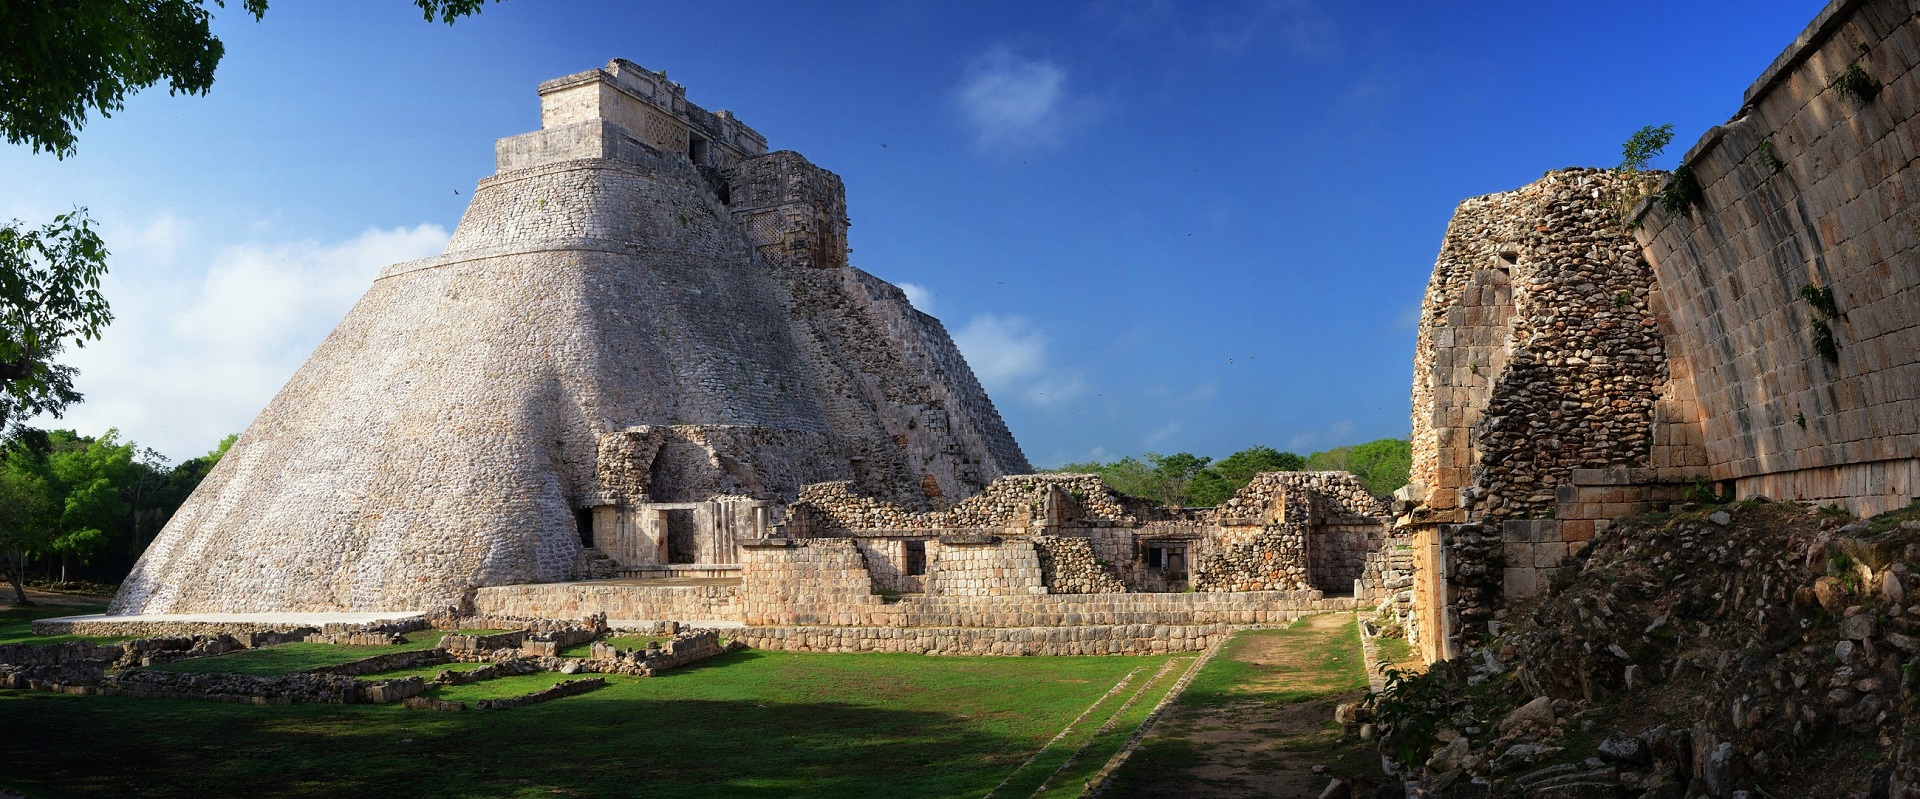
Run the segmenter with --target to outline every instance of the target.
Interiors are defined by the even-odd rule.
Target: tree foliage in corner
[[[0,559],[15,590],[16,599],[24,603],[23,583],[31,572],[55,586],[76,579],[113,584],[124,577],[152,539],[227,451],[236,438],[230,435],[212,452],[170,468],[159,454],[119,440],[117,430],[93,439],[68,430],[44,430],[17,428],[0,447]]]
[[[53,360],[69,345],[96,339],[112,318],[106,300],[98,291],[101,276],[106,272],[106,248],[82,210],[56,217],[53,223],[35,230],[16,220],[0,228],[0,430],[37,413],[59,414],[66,406],[80,399],[72,384],[74,369]]]
[[[204,0],[0,0],[0,98],[0,132],[10,142],[63,158],[76,152],[78,134],[92,112],[105,117],[123,109],[125,97],[164,82],[172,94],[205,94],[210,88],[225,46],[210,30],[211,14]],[[448,22],[478,12],[486,0],[414,0],[427,19]],[[267,11],[267,0],[243,0],[244,10],[259,20]]]

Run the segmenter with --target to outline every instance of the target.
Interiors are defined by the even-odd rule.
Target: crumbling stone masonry
[[[1910,199],[1920,191],[1915,117],[1920,111],[1920,25],[1910,4],[1899,0],[1834,0],[1753,85],[1735,119],[1703,136],[1646,202],[1624,209],[1618,177],[1602,170],[1562,170],[1522,189],[1463,202],[1447,232],[1425,302],[1415,361],[1413,483],[1398,497],[1399,526],[1414,538],[1416,605],[1449,610],[1425,616],[1424,653],[1440,658],[1484,634],[1480,620],[1506,600],[1534,595],[1611,520],[1710,492],[1838,504],[1862,516],[1904,506],[1920,494],[1920,270],[1920,223]]]

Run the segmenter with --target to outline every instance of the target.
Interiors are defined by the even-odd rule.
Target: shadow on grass
[[[0,609],[0,645],[23,643],[40,645],[79,640],[102,642],[125,640],[117,637],[85,636],[34,636],[31,630],[31,621],[38,619],[105,612],[105,605],[90,606],[37,604],[30,606],[7,606]]]
[[[305,705],[266,707],[0,691],[0,729],[33,731],[12,741],[0,786],[34,797],[378,796],[447,797],[562,796],[791,797],[932,797],[981,795],[1134,664],[1089,659],[994,659],[986,661],[881,655],[802,655],[746,650],[652,678],[613,677],[606,688],[555,702],[503,711],[431,712],[392,707]]]
[[[1008,769],[996,755],[1019,751],[1025,743],[984,736],[960,716],[829,704],[627,700],[561,701],[507,711],[451,713],[345,706],[257,707],[154,700],[79,698],[25,694],[0,699],[0,718],[8,728],[36,733],[10,747],[8,775],[0,783],[33,797],[387,796],[478,797],[545,795],[731,797],[774,796],[921,797],[981,794]]]

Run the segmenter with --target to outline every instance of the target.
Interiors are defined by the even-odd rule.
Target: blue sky
[[[1674,123],[1679,137],[1660,167],[1737,110],[1742,92],[1820,9],[1821,2],[1420,3],[1242,2],[564,3],[510,0],[454,25],[428,24],[403,0],[306,3],[279,0],[260,24],[232,7],[215,15],[228,52],[208,97],[143,92],[112,118],[92,120],[69,160],[0,145],[0,217],[42,221],[77,204],[93,209],[115,254],[107,287],[120,318],[102,341],[70,355],[88,399],[58,424],[97,434],[110,426],[179,460],[244,427],[387,263],[438,253],[480,178],[492,173],[493,140],[538,128],[537,82],[623,58],[669,73],[698,105],[732,110],[780,149],[795,149],[847,181],[854,265],[901,285],[953,332],[1036,466],[1154,451],[1220,456],[1256,443],[1302,452],[1407,433],[1414,318],[1448,217],[1461,198],[1518,187],[1554,167],[1617,164],[1620,143],[1642,124]]]

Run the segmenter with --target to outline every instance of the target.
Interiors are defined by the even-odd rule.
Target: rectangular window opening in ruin
[[[591,508],[575,509],[576,530],[582,547],[594,547],[593,524],[593,512]]]
[[[1168,544],[1147,546],[1146,557],[1148,568],[1183,575],[1187,570],[1187,546],[1183,544]]]
[[[696,165],[706,165],[709,152],[709,142],[704,138],[697,135],[689,134],[688,156]]]
[[[910,576],[921,576],[926,574],[927,563],[926,552],[926,542],[922,540],[909,540],[904,542],[905,550],[905,575]]]

